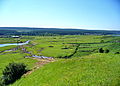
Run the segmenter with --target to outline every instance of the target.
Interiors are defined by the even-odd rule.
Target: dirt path
[[[24,53],[30,54],[31,56],[30,60],[31,59],[39,61],[37,63],[36,61],[34,68],[33,66],[32,70],[29,71],[25,74],[22,76],[24,77],[32,73],[33,72],[46,64],[48,64],[48,63],[56,61],[54,58],[48,58],[50,57],[46,58],[34,58],[36,57],[32,58],[33,54],[31,52],[27,51],[25,47],[21,45],[22,46],[20,46],[16,48],[11,49],[0,52],[1,53],[8,51],[11,51],[9,50],[14,51],[15,51],[19,49],[22,49],[20,50]]]
[[[39,61],[35,63],[35,65],[32,70],[28,71],[25,75],[24,73],[24,77],[32,73],[33,72],[46,64],[51,63],[49,62],[54,62],[56,60],[54,59],[43,59],[35,58],[31,58],[36,60]]]

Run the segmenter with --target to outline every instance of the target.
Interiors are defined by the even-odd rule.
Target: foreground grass
[[[5,67],[10,63],[12,62],[23,63],[27,65],[29,67],[27,68],[32,68],[33,67],[35,62],[37,62],[37,61],[32,59],[26,58],[24,58],[24,54],[18,53],[8,53],[10,54],[6,54],[0,55],[0,77],[2,74],[2,72]]]
[[[120,76],[120,54],[114,54],[115,52],[119,52],[120,48],[119,47],[119,39],[120,37],[102,36],[95,36],[91,35],[87,36],[72,35],[68,35],[66,36],[40,36],[28,37],[24,37],[20,40],[26,39],[24,40],[31,40],[29,44],[23,46],[26,50],[34,55],[40,55],[57,58],[58,60],[58,61],[51,63],[47,64],[39,69],[36,70],[29,75],[23,77],[12,85],[10,86],[119,86]],[[11,62],[21,62],[27,64],[29,68],[31,68],[36,64],[34,64],[36,61],[32,59],[26,58],[23,57],[29,55],[28,53],[23,53],[20,49],[16,51],[4,52],[0,54],[0,76],[2,72],[2,71],[5,67],[7,65]],[[58,59],[60,57],[68,56],[72,54],[75,50],[77,45],[79,47],[78,48],[76,52],[71,58],[67,59]],[[108,49],[110,50],[110,52],[106,54],[105,53],[99,54],[101,53],[97,53],[99,49],[99,48]],[[16,46],[10,46],[8,47],[0,48],[0,52],[10,48],[14,47]],[[9,39],[7,39],[3,41],[7,41]]]
[[[66,59],[62,59],[56,62],[55,62],[48,64],[32,73],[32,74],[22,78],[12,85],[10,86],[119,86],[120,84],[120,64],[120,55],[108,54],[102,54],[96,53],[98,54],[92,54],[88,56],[78,58]]]

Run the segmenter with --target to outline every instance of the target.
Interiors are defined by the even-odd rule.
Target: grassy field
[[[33,45],[26,47],[28,51],[29,51],[34,54],[46,56],[57,57],[62,57],[70,55],[73,53],[76,47],[79,43],[84,43],[82,44],[87,43],[98,43],[102,40],[101,39],[100,40],[101,36],[80,36],[72,35],[74,36],[67,35],[65,36],[49,36],[43,37],[45,36],[35,37],[34,40],[31,41],[31,45],[32,43]]]
[[[120,59],[120,55],[106,54],[100,54],[96,53],[98,54],[92,54],[88,56],[77,58],[64,60],[60,60],[56,62],[48,64],[32,73],[32,74],[23,78],[22,78],[12,85],[10,86],[118,86],[120,85],[119,80],[120,82],[119,74],[120,76],[120,63],[119,65]]]
[[[24,76],[11,85],[12,86],[118,86],[120,85],[119,80],[120,82],[120,63],[119,65],[120,59],[120,53],[119,55],[120,49],[120,37],[106,36],[85,35],[67,35],[63,36],[25,36],[20,39],[21,41],[25,41],[30,40],[29,44],[18,47],[18,50],[6,52],[1,52],[0,55],[0,75],[2,75],[2,71],[5,67],[7,65],[11,62],[21,62],[27,64],[29,69],[33,69],[36,65],[37,62],[42,62],[33,58],[24,58],[24,57],[33,55],[42,56],[53,57],[55,61],[47,64],[45,62],[44,66],[40,67],[30,74],[24,77]],[[17,46],[9,46],[7,47],[0,47],[0,51],[8,50],[12,48],[15,48]],[[1,41],[0,40],[1,44],[6,43],[13,43],[12,39],[5,38],[4,40],[6,40],[3,42]],[[99,53],[99,48],[103,48],[103,50],[109,49],[109,53]],[[0,39],[1,40],[3,40],[3,38]],[[24,49],[25,51],[22,50]],[[67,57],[68,59],[65,58]],[[44,60],[46,59],[41,59]]]
[[[27,41],[28,38],[26,37],[22,37],[24,38],[0,38],[0,44],[12,43],[23,42]],[[26,38],[27,38],[27,39],[26,40]]]
[[[26,58],[24,58],[24,54],[19,53],[15,52],[13,53],[6,53],[2,55],[0,55],[0,77],[2,75],[2,71],[5,67],[6,66],[10,63],[14,62],[21,63],[25,63],[28,67],[29,68],[31,69],[34,65],[35,61],[36,63],[37,61],[32,59]]]

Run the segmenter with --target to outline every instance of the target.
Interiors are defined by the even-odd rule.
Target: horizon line
[[[113,30],[115,29],[110,29],[106,28],[108,29],[104,28],[105,29],[99,28],[86,28],[74,27],[61,27],[49,26],[42,26],[44,27],[40,26],[0,26],[1,27],[14,27],[12,28],[16,27],[20,27],[23,28],[21,27],[26,28],[52,28],[65,29],[76,29],[89,30],[102,30],[115,31],[120,31],[120,30],[117,29]]]

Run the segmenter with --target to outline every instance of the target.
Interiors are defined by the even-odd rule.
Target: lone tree
[[[99,53],[104,53],[104,52],[103,48],[100,48],[99,51]]]
[[[18,79],[25,73],[27,72],[26,65],[25,65],[22,63],[9,63],[8,67],[7,65],[6,67],[3,71],[3,75],[2,80],[3,80],[3,84],[7,85],[12,83],[16,81]]]

